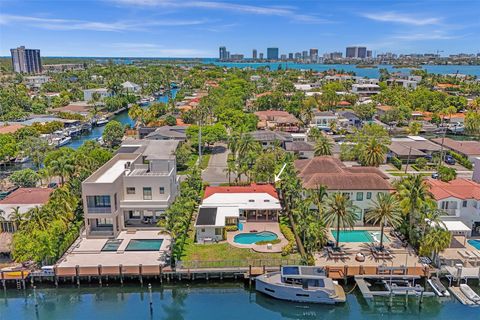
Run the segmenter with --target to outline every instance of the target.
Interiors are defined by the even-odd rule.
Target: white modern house
[[[313,114],[313,118],[311,121],[310,126],[315,127],[319,129],[329,131],[331,127],[332,123],[336,123],[338,120],[338,116],[334,113],[330,111],[315,111]]]
[[[316,189],[321,186],[325,186],[328,194],[340,192],[348,196],[357,208],[357,225],[363,225],[365,213],[373,207],[373,200],[377,199],[377,194],[389,192],[393,191],[393,187],[388,181],[388,177],[378,169],[373,167],[348,167],[338,159],[332,156],[319,156],[311,159],[297,160],[294,163],[298,176],[301,180],[302,184],[305,189]]]
[[[87,89],[83,90],[84,97],[83,101],[88,101],[92,100],[93,94],[96,93],[99,95],[100,99],[101,100],[107,97],[111,96],[111,92],[108,89],[104,88],[99,88],[97,89]]]
[[[127,81],[121,84],[121,85],[126,92],[131,93],[136,93],[140,92],[141,88],[140,86],[136,84],[129,81]]]
[[[33,88],[37,89],[41,88],[42,85],[50,81],[50,77],[48,76],[43,75],[40,75],[36,76],[32,76],[24,77],[24,81],[27,87],[29,88]]]
[[[480,234],[480,184],[471,180],[458,178],[449,182],[443,182],[439,180],[432,179],[428,179],[427,182],[430,188],[430,191],[437,203],[439,208],[447,214],[442,216],[442,220],[450,222],[455,221],[461,222],[471,230],[472,234]]]
[[[178,193],[179,185],[176,170],[176,161],[175,152],[180,142],[173,140],[127,140],[122,145],[115,156],[95,172],[82,183],[82,194],[84,209],[86,232],[87,237],[116,237],[121,230],[135,229],[156,228],[157,221],[162,218],[165,211],[175,199]]]
[[[377,94],[380,92],[380,86],[376,84],[364,83],[366,84],[353,84],[352,87],[352,92],[361,96],[369,96]]]
[[[253,185],[247,186],[207,187],[204,196],[195,224],[196,234],[196,241],[201,243],[224,240],[224,228],[227,226],[238,226],[240,231],[242,228],[242,224],[250,222],[278,223],[278,217],[281,207],[279,199],[275,188],[271,185]]]

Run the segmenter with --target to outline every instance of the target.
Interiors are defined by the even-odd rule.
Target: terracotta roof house
[[[341,192],[348,195],[353,202],[358,207],[357,214],[357,224],[362,225],[364,221],[364,214],[371,208],[373,199],[374,201],[379,193],[391,192],[393,189],[392,185],[388,182],[388,177],[378,169],[373,167],[347,167],[338,159],[331,156],[322,156],[304,160],[295,160],[294,165],[305,189],[317,189],[320,185],[327,186],[327,193]]]
[[[25,126],[21,125],[22,124],[10,124],[12,125],[6,124],[8,125],[0,126],[0,134],[3,134],[14,133]]]
[[[20,213],[24,213],[33,208],[41,206],[48,202],[50,196],[54,189],[48,188],[19,188],[0,201],[0,216],[4,219],[0,219],[0,224],[2,224],[1,230],[9,232],[13,232],[17,230],[15,224],[11,219],[12,214],[16,209]]]
[[[476,141],[460,141],[454,140],[450,138],[443,138],[443,146],[447,149],[451,150],[464,156],[468,158],[472,163],[475,158],[480,156],[480,142]],[[440,145],[442,144],[442,138],[435,138],[430,140]]]
[[[300,120],[293,115],[285,111],[275,110],[268,110],[266,111],[258,111],[254,113],[259,119],[257,126],[257,128],[262,129],[277,130],[289,132],[298,132],[300,129]]]
[[[480,184],[471,180],[459,178],[448,182],[432,179],[427,179],[426,182],[430,189],[431,194],[436,201],[439,209],[443,210],[447,214],[441,217],[443,221],[461,221],[467,226],[472,229],[473,233],[480,234]]]
[[[278,215],[281,209],[281,206],[278,195],[273,185],[268,184],[262,185],[253,184],[248,186],[234,186],[206,187],[204,197],[198,213],[195,225],[196,233],[196,241],[202,243],[210,241],[219,241],[224,239],[224,228],[230,225],[237,226],[246,224],[250,222],[271,224],[272,223],[278,223]]]
[[[393,108],[392,106],[384,105],[380,105],[376,107],[376,112],[378,117],[380,117],[384,115],[389,111],[393,110]]]

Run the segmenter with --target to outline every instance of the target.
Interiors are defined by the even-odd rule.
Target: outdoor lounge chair
[[[474,259],[475,257],[476,256],[472,256],[470,252],[466,250],[460,250],[458,251],[457,251],[461,257],[462,257],[466,259]]]

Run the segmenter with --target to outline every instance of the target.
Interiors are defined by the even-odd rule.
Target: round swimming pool
[[[260,241],[272,241],[277,239],[278,238],[276,234],[272,232],[266,231],[262,231],[264,232],[259,232],[243,233],[236,235],[233,239],[235,243],[242,244],[253,244]]]

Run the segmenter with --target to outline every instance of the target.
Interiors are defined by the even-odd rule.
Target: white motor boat
[[[96,125],[99,126],[101,126],[106,124],[110,121],[107,118],[103,117],[101,118],[96,121]]]
[[[480,304],[480,296],[472,289],[466,284],[460,284],[460,289],[461,291],[468,299],[477,304]]]
[[[65,145],[69,143],[72,139],[71,137],[67,136],[60,138],[57,143],[57,147],[60,147]]]
[[[324,269],[320,267],[308,266],[283,266],[280,272],[275,272],[269,273],[256,277],[255,282],[255,287],[257,291],[278,299],[299,302],[332,304],[345,302],[346,298],[345,293],[342,287],[326,276]]]
[[[437,277],[433,277],[427,280],[427,281],[430,285],[436,294],[441,297],[449,297],[450,295],[449,291],[446,288],[441,282],[439,278]]]

